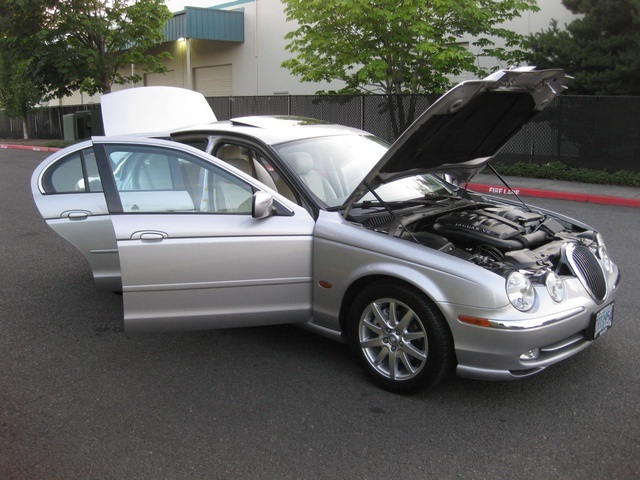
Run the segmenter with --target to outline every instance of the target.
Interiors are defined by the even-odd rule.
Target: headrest
[[[226,160],[238,158],[245,158],[241,148],[236,145],[224,145],[221,149],[217,151],[216,156],[222,160]]]
[[[307,173],[313,169],[314,163],[313,159],[308,153],[304,152],[297,152],[287,155],[285,158],[290,167],[298,174],[303,174]]]

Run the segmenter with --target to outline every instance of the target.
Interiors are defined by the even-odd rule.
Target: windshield
[[[388,149],[388,145],[377,137],[360,135],[341,135],[301,140],[275,146],[286,163],[313,195],[330,208],[341,206]],[[398,180],[381,186],[375,192],[382,200],[390,202],[410,200],[432,194],[448,194],[449,192],[437,178],[431,175],[418,175]],[[374,202],[378,200],[370,192],[361,200]]]

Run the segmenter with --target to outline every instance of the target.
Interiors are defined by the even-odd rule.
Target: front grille
[[[574,273],[596,301],[601,302],[605,299],[607,292],[606,278],[600,264],[592,251],[587,246],[570,244],[574,247],[567,249],[566,254],[567,259]]]

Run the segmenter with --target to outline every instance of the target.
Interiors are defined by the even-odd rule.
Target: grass
[[[49,140],[51,141],[47,141],[42,145],[44,146],[54,148],[64,148],[78,142],[80,140],[73,141],[53,140]]]

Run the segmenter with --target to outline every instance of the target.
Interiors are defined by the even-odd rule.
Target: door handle
[[[155,241],[162,240],[166,237],[160,233],[152,232],[144,232],[146,233],[141,233],[139,238],[143,241]]]
[[[130,240],[156,241],[162,240],[169,237],[169,236],[166,232],[153,230],[143,230],[141,231],[137,231],[133,232],[130,236]]]
[[[89,217],[89,212],[85,211],[72,211],[68,213],[67,218],[70,220],[83,220]]]

